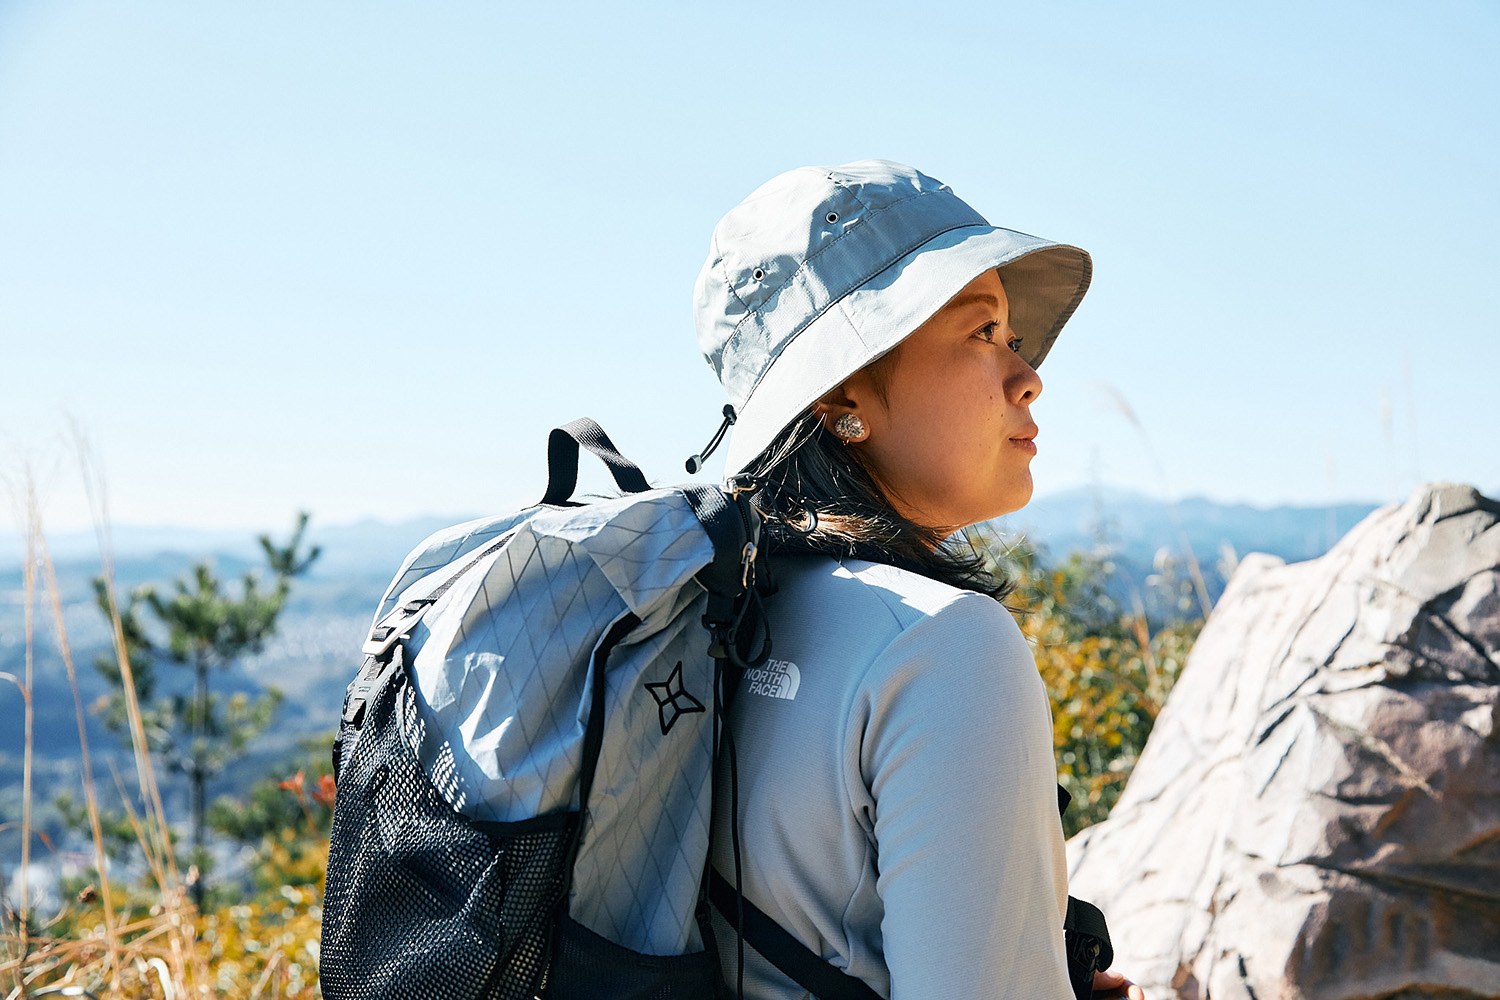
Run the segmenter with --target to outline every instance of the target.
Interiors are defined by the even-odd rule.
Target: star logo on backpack
[[[665,682],[647,683],[645,686],[658,705],[661,734],[666,735],[682,714],[701,713],[705,711],[704,705],[685,690],[682,680],[682,660],[678,662]]]

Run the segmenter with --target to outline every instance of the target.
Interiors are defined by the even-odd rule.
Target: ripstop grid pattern
[[[608,664],[607,692],[610,709],[598,769],[574,873],[569,915],[609,940],[647,954],[666,955],[697,951],[703,944],[693,915],[708,849],[712,768],[712,661],[706,654],[708,639],[699,622],[707,597],[700,592],[698,599],[666,629],[639,643],[617,647]],[[646,692],[646,683],[664,681],[680,662],[683,687],[708,710],[678,716],[667,734],[661,731],[658,703]]]
[[[552,537],[538,537],[527,523],[496,556],[480,565],[474,579],[455,586],[429,613],[427,637],[413,661],[428,728],[448,740],[467,813],[480,819],[509,822],[576,806],[575,793],[587,705],[586,678],[591,651],[610,624],[625,612],[624,603],[577,547]],[[435,763],[424,746],[423,764]]]
[[[586,552],[648,631],[652,628],[651,616],[679,592],[692,576],[712,559],[712,545],[684,496],[674,491],[659,491],[571,510],[548,510],[538,515],[530,525],[535,532],[573,542]]]
[[[535,514],[539,508],[530,508],[496,517],[483,518],[442,529],[428,537],[407,556],[382,598],[375,616],[377,622],[404,598],[407,590],[434,572],[454,563],[462,556],[474,551]]]

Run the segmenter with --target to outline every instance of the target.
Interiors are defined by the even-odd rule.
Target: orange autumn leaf
[[[312,794],[312,798],[330,809],[334,806],[336,791],[336,783],[334,777],[330,774],[324,774],[319,777],[317,789]]]

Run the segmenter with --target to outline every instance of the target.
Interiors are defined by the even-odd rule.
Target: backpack
[[[698,485],[655,490],[590,419],[556,428],[548,440],[548,486],[541,503],[517,513],[469,522],[434,534],[408,556],[380,603],[359,672],[347,690],[333,752],[336,786],[318,972],[328,999],[673,1000],[725,996],[708,908],[717,907],[742,939],[823,1000],[866,1000],[877,995],[794,940],[707,864],[715,769],[728,699],[743,668],[763,661],[771,649],[758,601],[770,589],[757,514],[745,489]],[[573,501],[580,445],[604,461],[624,495],[584,504]]]
[[[713,772],[727,650],[739,644],[756,562],[759,521],[747,500],[706,485],[654,491],[592,421],[574,421],[549,437],[549,484],[542,503],[518,513],[472,522],[433,535],[407,559],[381,603],[360,672],[348,689],[334,751],[337,788],[324,904],[319,977],[328,998],[616,998],[712,997],[720,980],[709,928],[705,878]],[[584,505],[572,501],[580,444],[605,460],[625,496]]]

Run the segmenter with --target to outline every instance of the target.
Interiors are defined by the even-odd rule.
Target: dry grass
[[[1204,620],[1212,613],[1213,605],[1200,565],[1187,534],[1176,505],[1167,486],[1165,471],[1145,427],[1124,395],[1114,386],[1100,381],[1097,386],[1109,406],[1121,414],[1135,429],[1142,441],[1143,447],[1156,475],[1170,517],[1177,532],[1188,567],[1190,579]]]
[[[188,897],[188,879],[179,869],[135,690],[123,628],[114,596],[113,568],[102,491],[85,465],[89,496],[99,530],[102,566],[113,628],[113,654],[121,671],[135,771],[135,793],[121,796],[147,872],[143,885],[112,885],[85,720],[55,569],[48,549],[34,489],[27,482],[24,493],[27,557],[24,571],[25,677],[0,674],[21,690],[25,719],[20,865],[15,898],[5,900],[0,928],[0,995],[9,1000],[31,997],[167,998],[216,997],[250,1000],[317,996],[316,966],[320,911],[316,889],[285,885],[268,898],[200,915]],[[39,606],[50,612],[58,653],[72,688],[82,764],[82,790],[88,818],[97,883],[50,915],[37,913],[28,881],[32,840],[41,836],[32,826],[33,687],[36,645],[34,617]],[[8,884],[0,866],[0,889]],[[317,849],[304,853],[322,860]]]

